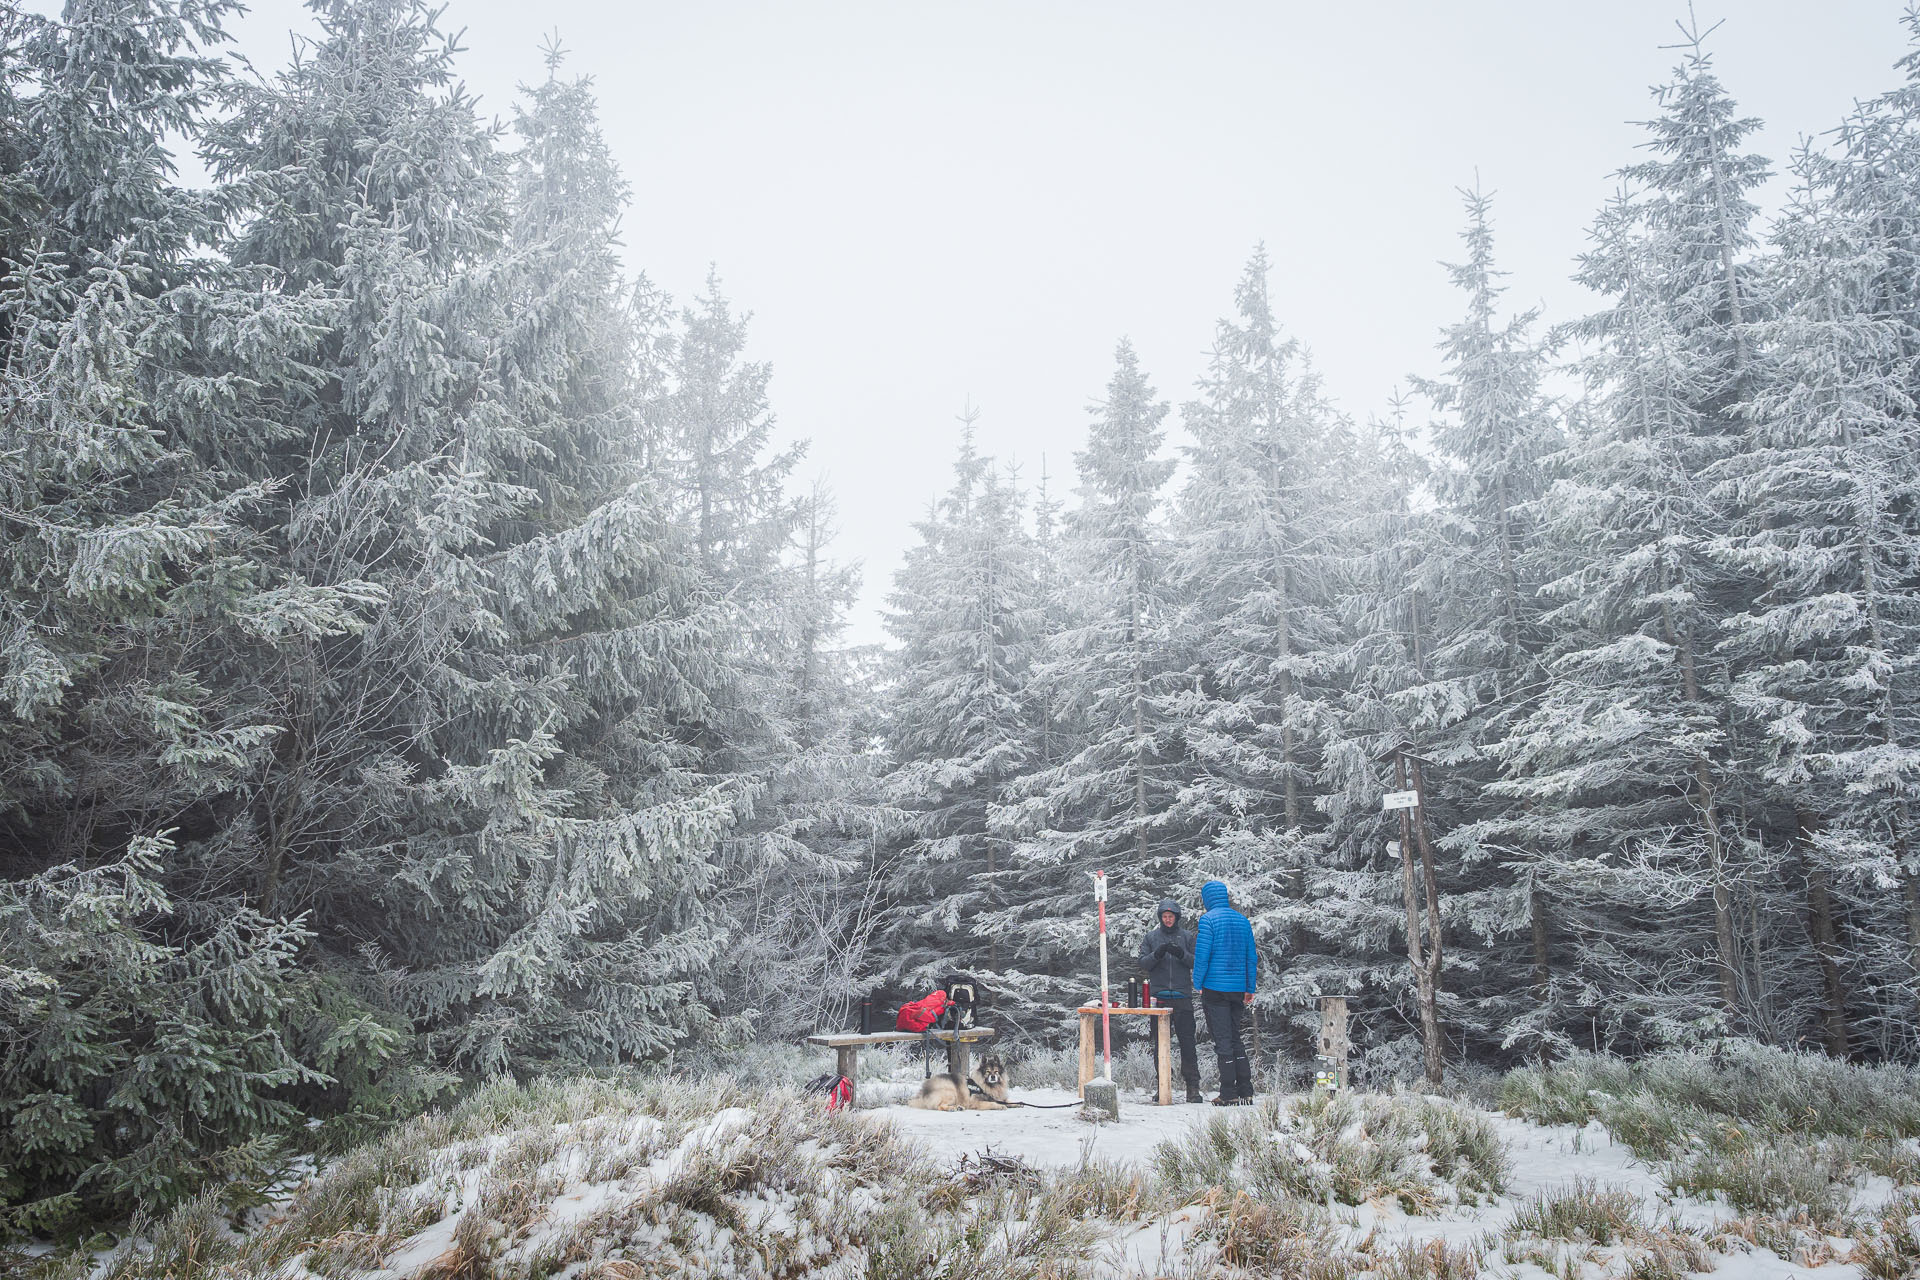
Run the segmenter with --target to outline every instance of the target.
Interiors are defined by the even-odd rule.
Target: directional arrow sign
[[[1415,789],[1384,793],[1382,803],[1384,811],[1418,808],[1419,804],[1419,794]]]

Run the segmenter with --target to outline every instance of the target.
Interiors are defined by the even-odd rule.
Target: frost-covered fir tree
[[[1235,316],[1217,324],[1209,366],[1182,418],[1192,437],[1190,472],[1178,496],[1168,579],[1178,604],[1181,674],[1158,699],[1164,715],[1176,723],[1189,762],[1163,825],[1198,853],[1175,882],[1190,903],[1207,878],[1226,877],[1248,912],[1277,979],[1268,988],[1297,995],[1314,984],[1303,958],[1316,912],[1308,897],[1327,819],[1318,804],[1326,746],[1344,734],[1337,715],[1343,682],[1329,655],[1338,646],[1337,585],[1353,508],[1358,446],[1346,421],[1325,402],[1305,352],[1279,329],[1268,298],[1269,262],[1262,248],[1250,260],[1235,290]]]
[[[269,430],[271,397],[311,386],[298,354],[317,309],[206,250],[218,227],[217,201],[176,185],[171,147],[199,140],[222,79],[216,57],[229,4],[155,2],[70,5],[56,18],[0,13],[0,404],[0,874],[0,1045],[0,1203],[11,1229],[60,1227],[73,1213],[167,1203],[216,1175],[247,1174],[269,1150],[272,1131],[294,1121],[347,1049],[372,1070],[387,1050],[330,1021],[292,963],[307,937],[300,924],[276,919],[185,847],[223,837],[235,788],[256,768],[275,727],[205,666],[205,649],[231,637],[272,633],[283,613],[284,574],[261,562],[249,524],[272,490],[233,462]],[[312,601],[317,612],[359,604],[336,596]]]
[[[209,631],[267,626],[274,582],[248,562],[247,512],[269,489],[236,474],[231,455],[258,433],[263,400],[307,381],[294,346],[317,314],[304,300],[284,298],[266,279],[200,254],[217,227],[212,201],[173,184],[168,134],[197,138],[220,75],[202,44],[218,44],[224,6],[153,4],[74,7],[61,21],[18,18],[28,30],[4,77],[22,109],[4,240],[12,257],[4,283],[6,449],[0,453],[7,591],[0,601],[0,700],[10,713],[0,734],[0,809],[41,810],[32,844],[48,860],[115,848],[176,822],[199,798],[230,786],[269,732],[250,707],[211,688],[188,654]]]
[[[789,905],[851,870],[847,858],[864,856],[845,842],[856,835],[848,788],[863,785],[867,762],[842,721],[829,728],[820,717],[853,709],[827,686],[853,673],[828,647],[852,592],[851,577],[826,561],[826,510],[796,499],[787,488],[805,444],[775,448],[767,364],[746,359],[748,317],[736,313],[711,274],[703,295],[681,311],[677,327],[663,347],[658,376],[662,392],[649,408],[654,468],[668,486],[677,522],[689,531],[703,594],[724,622],[727,640],[713,651],[707,710],[689,738],[707,775],[724,781],[733,791],[736,820],[721,848],[716,923],[737,952],[788,967]],[[781,999],[782,983],[749,967],[729,965],[717,975],[711,998],[739,1016],[742,1030],[764,1022],[762,1003]],[[806,702],[796,688],[810,678],[826,696]],[[805,944],[819,960],[829,940],[816,934]]]
[[[1839,153],[1829,158],[1807,157],[1818,186],[1825,189],[1823,222],[1853,229],[1843,238],[1843,255],[1855,274],[1856,311],[1836,310],[1834,328],[1850,332],[1860,361],[1859,341],[1872,316],[1878,323],[1862,375],[1867,404],[1885,403],[1888,379],[1897,379],[1909,403],[1920,398],[1920,288],[1915,266],[1920,263],[1920,9],[1905,14],[1910,50],[1898,63],[1907,77],[1896,89],[1860,105],[1839,130]],[[1904,1000],[1896,974],[1920,974],[1920,861],[1909,838],[1884,849],[1871,844],[1831,859],[1844,890],[1859,884],[1861,896],[1882,912],[1887,904],[1877,886],[1889,874],[1898,885],[1903,927],[1891,949],[1878,928],[1838,942],[1844,952],[1868,952],[1866,972],[1855,975],[1850,998],[1886,1007]],[[1855,1019],[1855,1028],[1881,1046],[1909,1040],[1916,1034],[1907,1015],[1877,1013],[1869,1019]],[[1892,775],[1882,774],[1873,786],[1856,793],[1886,804]],[[1875,588],[1897,594],[1912,587],[1903,580],[1881,578]],[[1910,408],[1897,421],[1913,416]]]
[[[980,977],[996,1015],[1022,1027],[1044,1002],[1045,978],[1026,969],[1023,937],[1036,908],[1044,915],[1057,908],[1051,883],[1021,867],[1013,856],[1018,785],[1035,769],[1042,724],[1030,677],[1041,634],[1043,602],[1036,574],[1034,539],[1025,526],[1025,497],[995,461],[977,452],[969,411],[951,485],[919,526],[920,544],[909,551],[889,599],[888,628],[900,646],[884,725],[891,770],[886,780],[888,800],[903,812],[905,824],[888,856],[885,968],[876,972],[889,987],[917,995],[959,973]]]
[[[636,409],[636,308],[648,295],[621,286],[615,229],[628,194],[601,137],[588,83],[560,78],[558,50],[549,53],[549,75],[516,114],[507,287],[514,324],[503,333],[500,384],[514,414],[540,446],[505,472],[538,498],[488,539],[503,550],[488,566],[501,637],[497,650],[471,658],[467,674],[498,692],[521,680],[527,709],[513,732],[532,732],[540,763],[512,778],[507,822],[523,823],[528,837],[514,927],[483,961],[487,995],[513,1019],[515,1060],[598,1061],[654,1056],[701,1029],[708,1011],[700,999],[719,946],[711,902],[716,848],[732,820],[731,793],[708,777],[678,742],[682,724],[704,714],[711,646],[725,619],[703,599],[688,550],[647,471]]]
[[[1844,1058],[1854,1050],[1856,1005],[1862,1041],[1885,1055],[1908,1049],[1915,978],[1914,883],[1908,810],[1920,765],[1914,655],[1920,640],[1920,602],[1914,591],[1920,431],[1911,397],[1913,370],[1902,324],[1887,313],[1877,284],[1886,277],[1893,249],[1875,220],[1833,200],[1831,167],[1804,151],[1795,166],[1801,182],[1773,237],[1778,247],[1767,272],[1772,316],[1756,330],[1771,359],[1751,402],[1748,448],[1721,466],[1722,488],[1740,518],[1711,548],[1716,557],[1763,587],[1748,609],[1729,617],[1722,647],[1740,670],[1733,690],[1762,782],[1762,839],[1794,850],[1788,874],[1805,885],[1804,915],[1812,965],[1799,963],[1798,930],[1786,929],[1768,954],[1783,1026],[1816,1024],[1827,1051]],[[1812,970],[1820,975],[1817,989],[1797,979]]]
[[[368,0],[325,7],[318,41],[279,79],[248,87],[212,149],[219,174],[243,184],[250,200],[230,254],[326,293],[336,310],[310,355],[321,385],[281,407],[290,435],[263,452],[258,467],[288,477],[265,535],[301,583],[326,590],[366,582],[387,602],[369,628],[307,627],[273,662],[233,655],[282,726],[268,767],[245,793],[261,894],[284,909],[309,911],[335,959],[428,1031],[445,1060],[488,1071],[519,1062],[633,1057],[661,1053],[709,1020],[698,986],[721,942],[707,913],[713,850],[733,819],[733,795],[705,775],[683,725],[704,715],[720,615],[707,604],[637,459],[639,435],[622,416],[629,374],[611,239],[622,192],[579,87],[550,80],[519,118],[525,146],[510,164],[451,77],[452,50],[422,5]]]
[[[877,653],[845,645],[846,616],[859,588],[857,571],[831,559],[835,502],[824,484],[817,484],[801,506],[790,549],[791,566],[775,604],[785,619],[772,673],[777,723],[785,728],[784,745],[751,821],[767,823],[761,867],[746,869],[748,891],[722,897],[731,944],[720,990],[733,1006],[759,1009],[752,1033],[763,1037],[845,1027],[868,971],[868,945],[880,922],[882,837],[899,825],[899,815],[879,794],[882,760],[873,745],[881,729],[872,691],[878,682]]]
[[[1467,315],[1446,330],[1440,345],[1445,369],[1438,378],[1416,380],[1415,387],[1441,412],[1430,433],[1437,456],[1430,483],[1438,504],[1426,523],[1430,539],[1422,575],[1424,593],[1433,603],[1421,695],[1429,725],[1420,742],[1434,760],[1426,813],[1452,875],[1446,905],[1455,925],[1451,993],[1462,1003],[1454,1025],[1485,1049],[1533,1036],[1551,1001],[1553,892],[1531,852],[1538,834],[1529,808],[1485,787],[1499,775],[1498,749],[1514,727],[1534,711],[1548,680],[1542,657],[1549,641],[1538,588],[1552,568],[1537,532],[1538,503],[1551,479],[1546,460],[1562,443],[1541,388],[1548,352],[1531,334],[1537,311],[1499,318],[1502,273],[1495,267],[1489,197],[1477,189],[1462,193],[1467,213],[1465,260],[1448,268],[1454,284],[1467,296]]]
[[[1578,1019],[1634,1045],[1764,1020],[1747,921],[1773,875],[1772,853],[1750,840],[1742,824],[1749,799],[1731,731],[1732,670],[1716,651],[1722,620],[1745,607],[1749,584],[1707,553],[1732,516],[1710,483],[1710,471],[1740,447],[1740,417],[1757,378],[1750,193],[1768,174],[1764,159],[1738,149],[1758,123],[1739,116],[1696,38],[1659,99],[1664,110],[1647,127],[1652,158],[1623,172],[1629,188],[1600,215],[1578,277],[1612,302],[1575,330],[1597,347],[1585,366],[1597,407],[1592,429],[1570,447],[1561,479],[1541,504],[1542,527],[1566,559],[1544,589],[1554,605],[1543,617],[1557,635],[1549,662],[1552,680],[1536,712],[1511,732],[1502,751],[1510,777],[1493,788],[1505,801],[1534,810],[1532,848],[1578,923],[1570,940]]]
[[[1019,967],[1052,981],[1034,986],[1033,998],[1077,999],[1087,992],[1093,957],[1091,874],[1104,869],[1110,879],[1110,910],[1145,923],[1164,888],[1178,877],[1178,841],[1163,842],[1166,815],[1177,785],[1181,747],[1155,700],[1168,686],[1165,637],[1168,624],[1167,539],[1163,508],[1174,461],[1162,454],[1167,406],[1150,387],[1130,344],[1122,340],[1105,400],[1095,406],[1086,448],[1077,453],[1079,503],[1066,514],[1060,539],[1067,627],[1049,638],[1038,674],[1052,692],[1055,723],[1072,723],[1073,736],[1062,735],[1057,762],[1023,780],[1020,823],[1027,836],[1015,853],[1021,876],[1041,878],[1050,888],[1050,903],[1033,908],[1019,932]]]
[[[1432,655],[1436,641],[1438,516],[1430,500],[1433,463],[1411,447],[1404,402],[1396,397],[1391,418],[1368,424],[1352,482],[1338,584],[1339,632],[1327,658],[1342,691],[1336,715],[1340,733],[1325,746],[1316,803],[1325,815],[1323,865],[1309,883],[1312,933],[1305,956],[1287,980],[1297,992],[1356,995],[1379,1010],[1357,1030],[1356,1044],[1365,1044],[1369,1069],[1385,1079],[1423,1073],[1436,1079],[1450,1057],[1451,1030],[1461,1015],[1449,976],[1461,958],[1446,943],[1443,915],[1454,904],[1457,864],[1433,849],[1436,894],[1430,895],[1420,843],[1407,841],[1397,854],[1387,843],[1402,836],[1397,823],[1382,818],[1381,795],[1401,784],[1393,769],[1379,758],[1384,750],[1406,740],[1423,750],[1440,736],[1453,700],[1435,679]],[[1424,780],[1430,790],[1439,779],[1430,772]]]

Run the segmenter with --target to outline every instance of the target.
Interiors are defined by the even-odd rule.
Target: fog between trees
[[[1799,155],[1762,159],[1704,47],[1687,48],[1579,263],[1595,312],[1544,318],[1504,306],[1489,195],[1464,195],[1457,323],[1398,415],[1362,424],[1328,403],[1266,294],[1277,245],[1226,282],[1206,376],[1164,396],[1123,340],[1070,475],[1018,474],[974,450],[971,429],[891,593],[884,653],[840,641],[854,580],[833,557],[831,496],[793,485],[798,453],[771,447],[768,378],[722,285],[673,301],[620,267],[616,224],[631,194],[610,160],[587,87],[554,55],[501,131],[479,119],[427,8],[400,0],[327,0],[319,39],[265,81],[228,75],[219,57],[226,0],[75,2],[60,23],[0,9],[0,1065],[0,1194],[16,1227],[183,1193],[311,1118],[344,1135],[416,1110],[464,1078],[687,1057],[844,1023],[860,993],[897,1003],[953,973],[975,974],[1014,1039],[1058,1038],[1092,982],[1089,871],[1108,871],[1119,928],[1146,928],[1154,902],[1226,878],[1261,938],[1266,1051],[1304,1057],[1315,994],[1352,996],[1357,1049],[1383,1078],[1419,1062],[1399,861],[1385,850],[1380,749],[1406,737],[1424,755],[1444,941],[1438,1008],[1448,1060],[1508,1064],[1584,1046],[1627,1052],[1733,1034],[1869,1059],[1914,1057],[1920,856],[1911,848],[1920,580],[1920,80],[1870,102]],[[1795,183],[1780,217],[1760,219],[1749,193],[1778,164]],[[205,158],[211,189],[180,186],[168,155],[187,146]]]

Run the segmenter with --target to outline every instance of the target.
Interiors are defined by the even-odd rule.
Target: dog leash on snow
[[[1003,1102],[994,1098],[969,1077],[967,1083],[970,1093],[976,1096],[985,1097],[1004,1106],[1038,1109],[1063,1109],[1081,1106],[1080,1102],[1065,1104],[1037,1104],[1009,1099]]]

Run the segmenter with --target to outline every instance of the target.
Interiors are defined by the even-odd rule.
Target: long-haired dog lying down
[[[946,1111],[975,1109],[1008,1109],[1007,1067],[997,1055],[985,1056],[964,1081],[951,1073],[942,1073],[926,1080],[917,1096],[907,1104],[916,1108]]]

